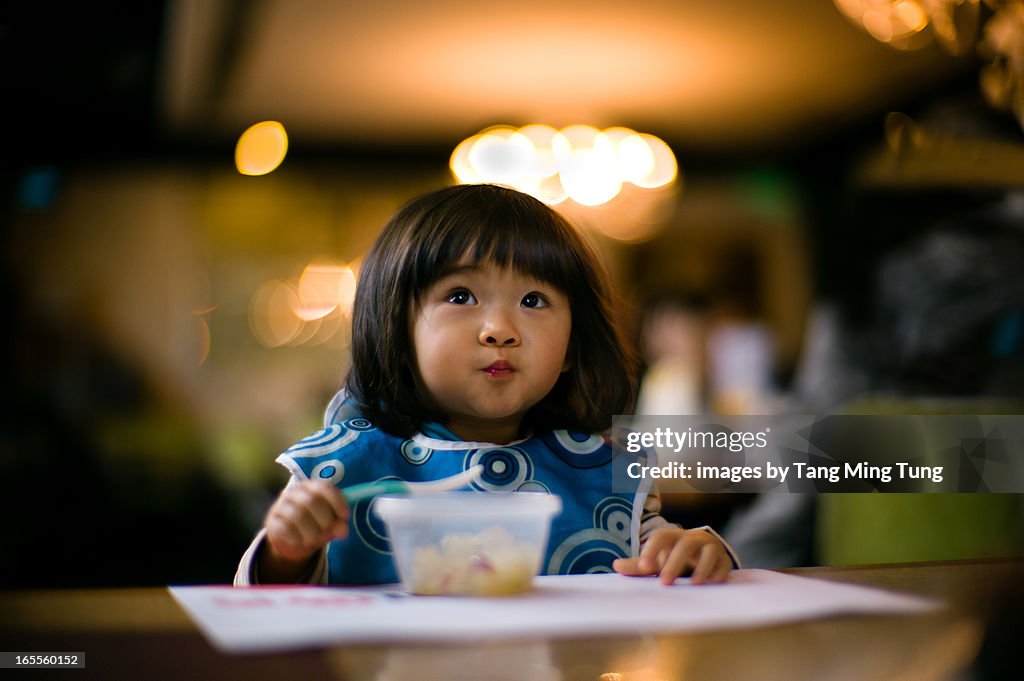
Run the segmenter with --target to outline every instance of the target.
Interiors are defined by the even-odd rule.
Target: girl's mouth
[[[514,370],[511,364],[504,360],[497,360],[484,369],[482,370],[490,376],[495,377],[503,377],[511,375]]]

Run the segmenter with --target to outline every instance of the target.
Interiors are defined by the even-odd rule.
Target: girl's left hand
[[[688,569],[692,569],[691,580],[693,584],[724,582],[733,566],[732,560],[723,546],[714,535],[703,530],[685,530],[677,528],[662,528],[653,532],[644,543],[638,557],[618,559],[613,562],[613,569],[620,574],[635,576],[658,574],[662,583],[671,584]]]

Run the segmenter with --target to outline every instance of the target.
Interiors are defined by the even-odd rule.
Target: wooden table
[[[34,591],[0,593],[0,651],[44,652],[85,651],[86,670],[33,671],[32,679],[50,675],[62,678],[158,679],[296,679],[351,679],[375,681],[481,679],[549,681],[653,681],[730,679],[842,681],[860,679],[965,679],[962,673],[975,660],[993,617],[1024,582],[1024,561],[1009,559],[834,568],[801,568],[785,572],[816,578],[863,584],[940,597],[949,602],[949,609],[929,615],[838,617],[786,625],[705,633],[655,634],[639,631],[635,635],[584,639],[559,639],[455,645],[385,645],[340,647],[273,655],[229,656],[213,650],[165,589]],[[971,680],[988,681],[977,674]]]

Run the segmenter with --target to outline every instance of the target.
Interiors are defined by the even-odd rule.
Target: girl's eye
[[[536,292],[532,292],[525,295],[521,302],[521,306],[528,308],[540,308],[547,307],[549,304],[548,300],[541,294]]]
[[[467,305],[476,303],[476,299],[470,291],[464,289],[460,289],[448,293],[445,300],[449,303],[457,305]]]

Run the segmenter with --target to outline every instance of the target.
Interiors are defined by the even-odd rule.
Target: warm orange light
[[[266,347],[278,347],[288,343],[301,333],[305,323],[295,315],[294,311],[299,305],[297,292],[291,285],[279,280],[273,280],[262,285],[254,294],[250,302],[249,311],[250,327],[256,339]]]
[[[551,144],[554,153],[560,164],[568,163],[575,151],[593,149],[595,140],[600,131],[592,126],[584,125],[573,125],[561,129],[553,138]]]
[[[865,9],[864,0],[834,0],[834,3],[841,12],[854,21],[859,22]]]
[[[557,133],[556,129],[550,126],[538,124],[533,124],[522,127],[519,132],[532,142],[534,150],[534,156],[529,175],[539,178],[546,178],[557,174],[559,169],[552,147],[552,140]]]
[[[297,305],[294,312],[301,320],[308,321],[323,318],[337,308],[347,309],[351,307],[354,297],[356,283],[354,274],[348,266],[317,263],[311,263],[304,270],[299,279],[297,290]]]
[[[322,345],[332,340],[331,347],[347,347],[350,336],[348,325],[356,289],[357,272],[361,260],[355,260],[346,265],[318,262],[307,264],[297,281],[272,280],[261,285],[252,296],[249,307],[249,324],[254,337],[267,348]]]
[[[251,126],[241,135],[236,146],[235,155],[236,167],[241,174],[255,176],[268,174],[277,168],[284,160],[288,146],[288,139],[283,125],[276,121],[265,121]]]
[[[887,12],[880,9],[870,9],[865,11],[862,17],[863,26],[873,37],[882,42],[890,43],[894,37],[893,25]]]
[[[493,126],[465,140],[456,147],[450,159],[452,173],[460,183],[494,182],[514,187],[553,206],[569,198],[584,206],[597,206],[609,202],[620,193],[624,181],[645,188],[655,188],[670,183],[677,177],[678,169],[674,154],[660,138],[623,127],[613,127],[602,131],[590,125],[571,125],[558,130],[546,125],[532,124],[518,129],[508,126]]]
[[[500,183],[513,184],[518,180],[528,175],[533,161],[533,146],[529,139],[517,131],[506,134],[491,131],[480,136],[469,153],[470,164],[479,175]]]
[[[206,360],[210,355],[210,345],[212,339],[210,335],[210,326],[201,313],[196,312],[196,321],[199,332],[199,356],[196,362],[196,367],[202,367]]]
[[[304,344],[311,347],[322,345],[333,339],[341,330],[343,325],[349,322],[349,315],[339,307],[334,309],[332,312],[319,320],[320,323],[316,331]]]
[[[675,156],[670,147],[658,137],[641,132],[638,136],[645,142],[652,154],[654,161],[651,171],[644,177],[632,181],[639,187],[654,188],[668,185],[677,179],[679,170]]]
[[[570,156],[563,161],[561,175],[563,185],[568,196],[578,203],[588,206],[597,206],[612,200],[621,190],[621,183],[615,165],[615,157],[611,150],[607,138],[603,138],[603,144],[598,142],[595,148],[573,150]]]
[[[482,182],[485,180],[474,170],[469,158],[470,152],[480,136],[476,135],[468,138],[459,144],[453,152],[450,161],[450,168],[454,176],[459,182],[468,184]]]
[[[613,127],[603,131],[604,136],[613,143],[619,175],[623,181],[630,182],[641,181],[654,171],[655,161],[654,154],[646,140],[635,131],[624,127]]]
[[[557,173],[541,180],[537,186],[535,196],[542,201],[550,205],[556,205],[565,201],[568,197],[562,182],[560,174]]]
[[[299,332],[288,341],[286,345],[292,347],[297,347],[307,344],[316,335],[323,324],[323,317],[310,320],[303,320]]]
[[[931,37],[925,30],[930,23],[929,14],[926,8],[927,3],[920,0],[833,0],[836,7],[854,23],[878,40],[898,49],[907,50],[920,48],[929,42]]]
[[[894,17],[902,27],[905,32],[917,32],[926,28],[928,24],[928,17],[923,7],[917,2],[913,0],[902,0],[894,5]]]

